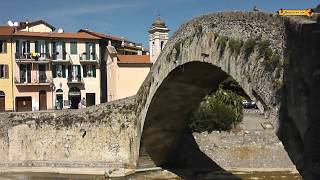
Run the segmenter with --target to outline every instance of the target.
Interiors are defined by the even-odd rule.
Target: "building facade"
[[[138,91],[141,85],[149,72],[152,65],[150,61],[150,55],[120,55],[112,54],[108,60],[107,73],[109,85],[108,83],[108,99],[111,101],[135,95]]]
[[[14,110],[13,106],[14,102],[13,95],[13,83],[12,78],[13,74],[12,69],[13,64],[12,61],[12,43],[11,36],[14,31],[14,29],[10,27],[5,26],[3,27],[0,26],[0,112],[7,111],[12,111]]]
[[[14,32],[7,36],[7,40],[2,40],[4,36],[1,36],[1,42],[10,42],[10,45],[6,44],[5,49],[6,53],[0,53],[0,67],[4,71],[3,76],[0,80],[1,84],[0,89],[0,94],[1,110],[3,103],[6,107],[5,110],[26,111],[47,110],[51,109],[78,108],[79,102],[83,99],[84,105],[88,106],[100,103],[101,96],[100,81],[100,55],[99,38],[83,32],[69,33],[59,29],[59,32],[54,32],[54,27],[41,20],[29,23],[23,23],[16,27]]]

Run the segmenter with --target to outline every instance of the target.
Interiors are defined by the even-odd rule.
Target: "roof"
[[[97,37],[84,32],[75,32],[77,33],[71,32],[65,32],[61,33],[55,32],[33,32],[19,31],[12,34],[15,36],[22,36],[27,37],[25,36],[34,37],[38,37],[53,38],[70,39],[89,39],[96,40],[101,39]]]
[[[113,40],[121,41],[125,39],[115,36],[106,34],[98,32],[94,32],[90,30],[86,29],[81,29],[77,32],[85,32],[97,37],[101,38],[105,38]]]
[[[9,26],[0,26],[0,35],[7,35],[7,36],[12,34],[14,32],[14,28]]]
[[[26,28],[26,26],[32,27],[33,26],[39,25],[40,24],[44,24],[53,30],[52,31],[56,30],[54,29],[56,28],[45,21],[43,20],[36,20],[38,21],[28,22],[29,23],[24,22],[20,22],[20,27],[19,25],[18,30],[20,30]]]
[[[148,64],[152,63],[150,61],[150,56],[148,55],[119,55],[117,56],[118,58],[118,63],[133,64]]]

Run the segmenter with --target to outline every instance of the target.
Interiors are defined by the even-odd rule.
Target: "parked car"
[[[242,103],[243,107],[246,108],[253,108],[257,109],[257,106],[255,102],[250,100],[243,100]]]

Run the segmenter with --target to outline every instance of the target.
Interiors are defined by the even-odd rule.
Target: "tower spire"
[[[149,40],[150,58],[153,63],[157,60],[157,59],[168,40],[169,38],[168,32],[170,31],[167,27],[164,21],[162,21],[160,17],[160,13],[158,13],[158,17],[154,20],[148,32],[149,32]]]

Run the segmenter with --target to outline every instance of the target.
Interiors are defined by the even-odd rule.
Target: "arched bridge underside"
[[[231,13],[219,13],[201,16],[186,23],[173,35],[160,55],[140,89],[137,95],[137,109],[138,141],[146,150],[154,162],[159,166],[195,164],[202,156],[190,157],[190,151],[198,151],[193,144],[189,144],[184,140],[192,138],[188,135],[187,120],[190,110],[199,104],[203,97],[218,87],[219,83],[228,76],[232,76],[252,99],[258,102],[259,109],[265,113],[265,117],[273,120],[278,136],[295,165],[305,179],[319,179],[320,157],[320,110],[320,82],[319,25],[307,18],[283,18],[270,14],[251,12],[233,12]],[[135,151],[134,159],[138,159],[140,146]]]

